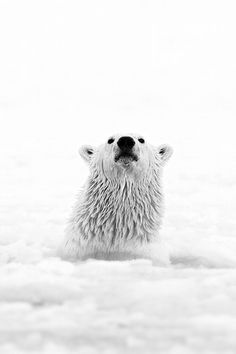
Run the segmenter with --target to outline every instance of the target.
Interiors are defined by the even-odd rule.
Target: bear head
[[[149,179],[153,171],[159,171],[172,154],[173,150],[169,145],[164,144],[157,147],[148,144],[142,136],[131,134],[127,135],[114,135],[109,138],[106,143],[101,145],[97,148],[87,145],[82,146],[79,151],[82,157],[89,165],[92,172],[101,177],[111,180],[119,180],[123,178],[136,180]]]

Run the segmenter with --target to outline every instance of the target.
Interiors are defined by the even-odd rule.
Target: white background
[[[1,353],[21,353],[25,351],[66,353],[78,350],[85,353],[108,352],[156,352],[162,350],[169,353],[228,352],[235,349],[236,309],[236,260],[235,221],[236,193],[235,140],[236,90],[235,1],[122,1],[0,1],[0,6],[0,245],[0,318],[4,320],[0,325]],[[172,264],[167,269],[154,267],[148,261],[120,262],[90,262],[75,265],[62,261],[53,255],[63,235],[63,230],[77,191],[85,179],[88,171],[76,152],[81,144],[95,145],[105,142],[110,135],[131,132],[142,134],[152,144],[170,143],[175,152],[165,171],[166,212],[162,232],[170,250]]]

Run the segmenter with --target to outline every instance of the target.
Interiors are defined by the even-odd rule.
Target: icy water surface
[[[173,158],[165,172],[166,213],[161,234],[169,250],[171,262],[170,266],[156,267],[149,260],[115,261],[89,260],[85,262],[71,263],[63,261],[55,256],[55,251],[63,235],[63,229],[77,190],[86,177],[86,167],[73,155],[67,152],[58,154],[45,152],[39,145],[34,147],[34,151],[6,152],[1,162],[4,172],[1,176],[0,223],[1,227],[0,254],[0,353],[78,353],[123,353],[232,353],[236,347],[235,333],[236,329],[236,244],[234,235],[233,198],[235,187],[231,172],[231,177],[197,171],[199,166],[196,160],[189,171],[179,171]],[[191,159],[184,158],[183,164],[191,166]],[[222,210],[228,211],[223,215]]]

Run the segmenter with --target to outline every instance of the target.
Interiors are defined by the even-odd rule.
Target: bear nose
[[[117,144],[121,150],[130,150],[134,147],[135,143],[134,139],[132,137],[126,136],[121,137],[118,141]]]

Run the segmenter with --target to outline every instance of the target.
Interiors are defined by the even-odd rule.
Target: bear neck
[[[118,181],[114,181],[102,178],[97,173],[89,177],[87,187],[84,191],[84,197],[80,209],[81,231],[85,238],[89,238],[97,235],[101,238],[109,238],[113,241],[120,237],[128,239],[137,237],[147,241],[160,224],[161,214],[161,206],[162,198],[160,185],[159,174],[154,174],[153,178],[145,178],[139,181],[133,180],[129,177],[125,177]],[[85,226],[89,224],[89,228]]]

